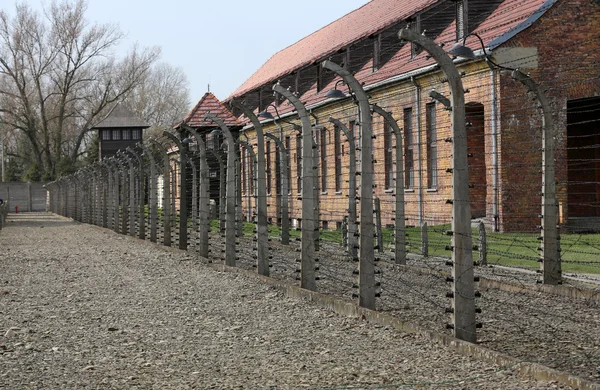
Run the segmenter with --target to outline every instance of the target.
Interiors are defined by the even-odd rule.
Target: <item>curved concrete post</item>
[[[359,260],[359,305],[374,310],[375,306],[374,248],[373,241],[374,234],[373,213],[373,173],[372,154],[373,150],[372,141],[372,120],[371,109],[368,98],[361,85],[349,71],[330,61],[322,61],[322,67],[332,71],[341,77],[354,93],[359,103],[360,119],[360,127],[362,132],[360,149],[361,161],[360,211],[360,237]]]
[[[256,156],[254,151],[252,147],[246,142],[238,140],[238,142],[249,154],[251,162],[253,168],[253,172],[256,171]],[[252,212],[253,208],[251,203],[251,199],[252,195],[250,190],[248,187],[247,197],[248,211],[247,218],[248,222],[252,220]],[[254,174],[252,179],[255,183],[256,179]],[[256,188],[256,182],[252,187]]]
[[[278,148],[280,155],[281,191],[280,201],[281,219],[281,242],[285,245],[289,245],[289,212],[288,205],[289,179],[287,174],[288,158],[288,152],[283,143],[279,138],[272,134],[266,132],[265,136],[274,141]]]
[[[236,162],[235,143],[233,136],[229,129],[219,117],[218,119],[215,115],[208,113],[205,118],[212,121],[218,125],[225,137],[227,145],[227,161],[226,184],[226,204],[225,249],[225,264],[234,268],[236,264],[236,249],[235,214],[235,187],[236,183],[235,176],[235,168]]]
[[[111,195],[111,183],[112,175],[111,170],[106,161],[107,160],[100,161],[100,165],[106,172],[106,177],[102,173],[102,208],[101,212],[102,226],[104,228],[108,228],[108,212],[110,203]]]
[[[188,162],[192,169],[192,190],[191,194],[192,204],[192,208],[191,212],[192,220],[193,231],[196,232],[198,228],[198,170],[192,158],[188,158]]]
[[[314,197],[315,179],[316,170],[314,170],[313,151],[312,126],[308,113],[303,103],[290,91],[279,84],[275,84],[272,89],[283,96],[294,105],[302,124],[302,205],[301,240],[302,245],[301,256],[301,287],[310,290],[316,290],[315,262],[316,262],[315,247],[316,232],[318,229],[318,221],[315,220],[315,201]]]
[[[135,193],[135,185],[136,181],[135,168],[134,163],[131,157],[127,155],[128,154],[124,151],[119,155],[126,161],[129,172],[128,190],[129,190],[128,196],[129,204],[129,217],[128,215],[129,223],[129,235],[135,238],[135,233],[136,231],[135,226],[136,216],[135,216],[137,205]]]
[[[125,235],[128,234],[128,228],[130,221],[130,216],[129,211],[131,208],[131,203],[132,201],[129,195],[129,187],[131,186],[131,182],[128,177],[129,177],[128,168],[128,162],[124,160],[122,155],[119,150],[116,156],[116,161],[119,167],[121,182],[121,218],[120,220],[121,224],[121,228],[120,233]]]
[[[225,232],[226,208],[226,201],[225,203],[226,195],[226,163],[223,159],[219,151],[209,148],[205,150],[212,156],[216,159],[219,166],[219,206],[217,211],[218,215],[219,233],[223,235]]]
[[[181,140],[171,133],[163,130],[163,135],[167,137],[178,146],[179,152],[180,178],[179,199],[180,197],[179,207],[180,211],[179,220],[179,249],[187,250],[188,235],[187,232],[187,219],[188,215],[187,208],[187,149]]]
[[[554,154],[554,123],[550,102],[541,87],[530,77],[517,69],[512,72],[512,78],[520,82],[527,87],[529,91],[533,92],[540,103],[543,113],[542,154],[542,218],[541,231],[542,243],[540,268],[542,276],[543,284],[557,285],[562,282],[561,263],[560,254],[558,248],[558,231],[557,226],[558,222]]]
[[[115,232],[119,233],[119,167],[115,157],[111,157],[104,160],[109,168],[110,170],[110,193],[112,212],[112,216],[111,227]]]
[[[155,243],[157,240],[157,233],[158,211],[158,201],[157,175],[158,175],[156,162],[152,151],[141,146],[144,150],[142,156],[147,155],[149,159],[150,163],[150,174],[148,182],[149,190],[148,200],[149,202],[149,213],[150,235],[150,241]]]
[[[257,201],[257,272],[262,275],[269,276],[269,270],[268,258],[269,254],[268,232],[267,219],[266,181],[265,154],[265,146],[264,135],[261,123],[253,112],[247,107],[234,99],[230,102],[233,106],[241,111],[249,118],[253,125],[256,135],[257,146],[256,159],[257,168],[256,173],[257,193],[256,197]]]
[[[452,205],[452,226],[453,294],[453,307],[454,337],[471,342],[476,342],[475,302],[474,297],[474,273],[473,268],[471,218],[469,198],[469,180],[467,158],[467,145],[464,89],[460,75],[451,58],[432,40],[410,29],[402,29],[398,35],[400,39],[409,41],[419,45],[434,58],[447,78],[452,97],[452,150],[453,158],[452,170],[453,174],[451,199]]]
[[[396,264],[406,264],[406,240],[404,196],[404,178],[403,143],[401,130],[391,113],[386,111],[375,103],[372,107],[373,111],[382,116],[387,123],[392,127],[396,140],[395,163],[396,167],[395,188],[395,260]]]
[[[127,151],[136,158],[138,165],[138,170],[139,174],[137,178],[137,182],[139,183],[139,191],[137,199],[138,213],[138,238],[144,240],[146,236],[145,197],[145,190],[146,180],[144,172],[143,158],[141,156],[134,148],[127,147]]]
[[[181,126],[195,138],[198,148],[197,153],[200,161],[199,170],[199,185],[198,208],[198,215],[199,237],[198,252],[201,257],[208,258],[209,250],[209,241],[210,213],[209,208],[210,204],[209,185],[209,169],[207,159],[207,152],[205,143],[199,134],[192,128],[186,125]]]
[[[170,162],[167,151],[163,145],[154,139],[150,139],[150,141],[161,153],[163,157],[163,187],[162,212],[163,234],[163,246],[171,246],[172,241],[171,228],[171,183]]]
[[[104,193],[103,216],[103,228],[109,228],[109,214],[110,208],[112,204],[112,170],[108,161],[105,159],[101,161],[101,164],[104,168],[106,172],[106,176],[104,180]]]
[[[348,150],[349,161],[348,184],[348,252],[353,259],[358,260],[358,253],[357,226],[356,222],[357,218],[356,201],[356,154],[355,141],[353,132],[337,119],[330,117],[328,122],[331,122],[343,132],[348,142],[349,147]]]

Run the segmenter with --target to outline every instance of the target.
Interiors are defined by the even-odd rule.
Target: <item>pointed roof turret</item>
[[[229,127],[240,127],[244,125],[235,116],[215,95],[210,92],[207,92],[185,118],[183,123],[194,128],[200,129],[203,128],[214,128],[216,123],[205,119],[206,114],[209,112],[222,120]]]

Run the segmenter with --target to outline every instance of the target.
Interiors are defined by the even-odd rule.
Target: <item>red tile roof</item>
[[[193,128],[213,128],[216,126],[214,122],[205,119],[206,114],[210,112],[211,113],[223,121],[228,127],[238,127],[243,125],[231,112],[223,103],[218,100],[214,94],[207,92],[185,118],[182,122]]]
[[[333,53],[351,43],[368,36],[394,23],[402,20],[438,1],[436,0],[372,0],[360,8],[331,23],[294,44],[277,53],[273,56],[239,88],[232,93],[231,97],[240,96],[270,81],[275,81],[280,77],[322,58],[329,53]]]
[[[326,26],[274,55],[233,93],[227,100],[240,96],[268,83],[274,83],[280,78],[316,61],[321,60],[352,43],[364,38],[407,18],[439,1],[437,0],[371,0],[367,4]],[[545,4],[546,0],[505,0],[474,32],[481,35],[486,45],[491,41],[505,34],[525,21]],[[399,46],[399,52],[376,72],[372,72],[372,62],[368,62],[355,76],[361,82],[370,85],[433,63],[432,59],[426,59],[426,53],[422,53],[415,59],[410,60],[409,45]],[[453,22],[443,33],[436,37],[436,42],[455,42],[455,25]],[[308,105],[324,99],[316,94],[316,85],[301,97]],[[472,37],[467,40],[467,45],[479,48],[479,42]],[[324,90],[332,89],[335,79],[329,88],[325,86]]]

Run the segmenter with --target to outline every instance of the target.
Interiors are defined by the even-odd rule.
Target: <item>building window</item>
[[[427,146],[427,184],[429,189],[436,189],[438,184],[437,181],[437,140],[436,117],[436,108],[435,103],[428,103],[426,106],[426,124]]]
[[[327,191],[327,139],[326,141],[327,132],[325,128],[321,128],[320,131],[320,151],[321,173],[321,191]]]
[[[131,139],[134,140],[141,140],[141,129],[132,129],[131,132]]]
[[[267,140],[266,145],[266,180],[267,194],[271,194],[272,189],[271,186],[271,178],[272,180],[271,173],[272,175],[271,168],[271,142]]]
[[[121,130],[114,129],[116,130],[112,130],[112,140],[120,140],[121,138]]]
[[[111,139],[110,135],[110,130],[102,130],[101,132],[102,136],[102,140],[109,140]]]
[[[381,52],[381,34],[379,34],[374,37],[373,42],[373,72],[377,71],[378,70],[380,66]]]
[[[123,129],[122,132],[122,139],[125,140],[130,140],[131,138],[131,130],[129,129]]]
[[[341,131],[339,127],[335,126],[333,130],[334,132],[334,142],[335,164],[335,191],[338,192],[342,191],[342,159],[341,136]]]
[[[468,33],[468,21],[467,4],[467,0],[456,1],[456,40],[459,41],[463,39]]]
[[[392,157],[393,159],[392,146],[392,132],[393,132],[391,124],[386,121],[384,124],[384,132],[383,136],[384,146],[384,172],[385,190],[393,188],[393,164]]]
[[[297,134],[296,137],[296,159],[297,181],[297,189],[298,193],[302,193],[302,138],[301,134]]]
[[[405,188],[409,189],[414,187],[414,157],[413,134],[413,129],[412,108],[405,108],[404,111],[404,165],[405,163],[404,172]]]

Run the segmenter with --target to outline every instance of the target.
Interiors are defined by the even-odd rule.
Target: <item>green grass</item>
[[[520,267],[530,269],[539,269],[540,245],[539,234],[533,233],[493,233],[487,232],[487,259],[489,264]],[[589,273],[600,274],[600,234],[561,234],[562,268],[564,272]],[[451,251],[447,248],[451,243],[451,236],[446,233],[450,230],[450,225],[429,226],[428,232],[430,256],[451,257]],[[421,229],[416,227],[408,227],[406,231],[407,248],[410,253],[421,254]],[[322,241],[342,244],[342,230],[337,230],[321,230],[320,237]],[[389,249],[393,244],[393,228],[383,228],[382,232],[384,240],[384,246]],[[250,237],[255,234],[255,224],[246,222],[243,225],[243,236]],[[281,231],[277,225],[269,225],[269,236],[274,237],[280,237]],[[301,236],[301,231],[290,228],[290,239],[293,240]],[[219,232],[219,220],[211,220],[211,231]],[[473,245],[478,245],[478,229],[472,228]],[[473,257],[476,261],[479,256],[477,250],[473,250]],[[191,225],[191,218],[187,221]]]

